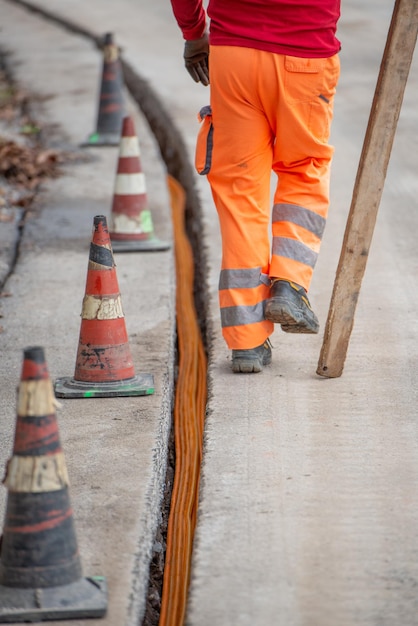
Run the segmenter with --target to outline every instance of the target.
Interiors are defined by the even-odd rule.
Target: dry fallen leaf
[[[59,171],[58,163],[61,159],[59,153],[53,150],[46,150],[20,145],[13,141],[6,141],[0,144],[0,173],[9,183],[20,185],[28,189],[33,190],[42,183],[45,178],[59,176]]]

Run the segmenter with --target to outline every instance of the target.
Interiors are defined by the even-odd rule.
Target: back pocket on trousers
[[[317,58],[302,58],[286,55],[284,64],[285,70],[284,81],[285,79],[285,95],[286,101],[290,104],[294,104],[310,102],[314,102],[323,91],[324,75],[324,70],[327,59]]]
[[[197,137],[195,155],[195,167],[199,175],[205,175],[209,173],[211,167],[213,144],[213,128],[211,107],[208,105],[201,109],[198,115],[198,118],[201,124]]]

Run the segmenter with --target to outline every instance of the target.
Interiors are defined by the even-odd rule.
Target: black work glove
[[[195,82],[200,82],[205,86],[209,85],[209,46],[208,35],[206,34],[199,39],[187,41],[185,42],[184,55],[185,65],[187,70]]]

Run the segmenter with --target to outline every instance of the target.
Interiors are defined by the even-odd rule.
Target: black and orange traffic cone
[[[114,252],[135,251],[160,251],[170,249],[170,244],[160,240],[155,236],[152,215],[148,205],[148,200],[145,175],[143,171],[140,156],[140,148],[132,117],[126,116],[123,120],[119,154],[109,231]]]
[[[112,33],[107,33],[104,37],[103,60],[103,66],[100,90],[97,123],[96,131],[92,133],[82,145],[85,146],[115,146],[119,144],[123,118],[125,114],[125,109],[123,93],[124,84],[122,67],[120,61],[118,48],[114,43]]]
[[[81,398],[149,395],[154,393],[154,383],[152,374],[136,375],[130,350],[109,233],[105,216],[95,216],[93,234],[91,242],[85,294],[82,309],[82,318],[74,378],[58,378],[55,383],[55,393],[58,398]]]
[[[17,408],[17,417],[12,457],[7,464],[6,475],[3,482],[8,490],[8,497],[0,553],[0,623],[90,617],[102,617],[107,611],[106,581],[103,577],[83,578],[69,495],[69,483],[65,460],[60,441],[55,411],[55,399],[42,347],[30,347],[25,349],[21,380],[18,391]]]

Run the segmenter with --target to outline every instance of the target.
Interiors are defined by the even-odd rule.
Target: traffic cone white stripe
[[[99,297],[89,294],[83,298],[82,317],[83,320],[102,320],[123,318],[124,316],[120,295],[113,297],[109,296]]]
[[[52,414],[55,410],[55,408],[52,382],[48,379],[43,380],[25,380],[20,383],[18,391],[17,402],[17,409],[18,415],[27,415],[31,416]]]
[[[141,153],[138,140],[136,136],[129,137],[121,137],[120,146],[120,158],[127,157],[140,156]]]
[[[115,195],[138,195],[146,193],[146,182],[144,173],[140,172],[135,174],[119,174],[116,176],[115,187]]]
[[[63,451],[50,455],[28,456],[14,455],[7,464],[6,476],[3,482],[6,487],[9,491],[21,493],[39,493],[44,492],[57,491],[62,489],[69,485],[69,479]]]
[[[115,233],[127,233],[137,235],[142,234],[149,231],[144,231],[144,230],[140,222],[140,217],[135,218],[131,218],[127,215],[114,213],[113,216],[113,221],[114,229]]]

